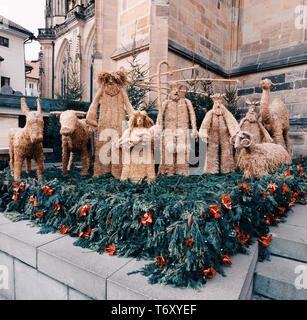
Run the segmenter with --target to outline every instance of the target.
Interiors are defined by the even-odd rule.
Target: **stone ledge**
[[[76,238],[55,234],[38,234],[38,228],[30,228],[27,221],[9,222],[0,214],[0,221],[6,222],[0,226],[0,264],[7,265],[10,271],[10,289],[3,295],[8,299],[45,299],[58,300],[119,299],[130,300],[161,299],[172,300],[176,299],[185,300],[224,299],[250,299],[253,276],[258,255],[258,247],[257,243],[251,246],[249,255],[239,254],[232,257],[233,267],[225,267],[226,278],[219,275],[207,282],[205,287],[197,290],[189,289],[181,289],[163,285],[152,285],[148,283],[148,278],[139,274],[127,275],[128,272],[140,270],[147,262],[129,258],[112,257],[106,254],[101,255],[96,252],[72,245]]]
[[[205,287],[198,289],[190,289],[192,288],[182,289],[158,284],[150,285],[147,278],[138,273],[130,275],[126,274],[138,270],[139,270],[149,262],[133,260],[124,267],[110,277],[107,281],[107,300],[141,300],[145,299],[156,300],[240,300],[249,300],[251,293],[250,289],[258,256],[258,246],[256,242],[250,248],[250,255],[238,254],[232,257],[233,267],[224,267],[226,278],[219,274],[215,277],[207,282]]]

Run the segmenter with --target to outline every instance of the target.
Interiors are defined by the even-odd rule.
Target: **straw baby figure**
[[[146,111],[135,111],[129,122],[129,127],[118,142],[117,147],[122,149],[123,157],[123,168],[120,180],[124,180],[131,179],[135,184],[146,177],[148,182],[155,180],[156,177],[155,173],[154,156],[154,143],[155,129],[153,120],[148,115]]]
[[[213,108],[209,111],[207,113],[202,123],[200,130],[200,138],[207,142],[207,149],[205,165],[205,174],[213,174],[234,172],[235,168],[235,163],[233,155],[233,147],[230,142],[230,138],[236,135],[240,131],[239,124],[231,113],[223,104],[224,95],[220,94],[216,94],[211,97],[214,103]]]
[[[167,100],[163,103],[158,115],[157,126],[165,132],[161,142],[161,163],[159,167],[159,174],[173,175],[175,174],[189,176],[189,162],[190,140],[190,124],[192,128],[192,136],[196,141],[198,138],[198,133],[196,125],[196,116],[191,101],[185,98],[185,86],[175,82],[170,84],[170,92]]]
[[[126,121],[125,111],[127,112],[129,119],[134,110],[128,98],[126,90],[127,80],[127,73],[122,67],[119,71],[111,73],[107,72],[102,72],[98,74],[98,81],[99,89],[88,111],[86,119],[87,124],[93,128],[98,127],[98,131],[96,145],[96,150],[94,170],[94,177],[100,176],[109,173],[111,173],[115,178],[120,179],[122,169],[121,156],[121,150],[114,150],[111,148],[112,142],[116,141],[122,136]],[[98,124],[97,121],[97,114],[99,105],[100,103],[100,114]]]
[[[24,128],[18,128],[10,129],[9,134],[9,143],[10,165],[11,173],[15,180],[20,180],[23,163],[26,159],[26,173],[31,172],[31,159],[35,160],[37,168],[37,178],[41,180],[44,169],[43,137],[44,124],[41,106],[41,100],[37,98],[37,111],[30,111],[27,105],[25,98],[21,98],[21,109],[26,117],[26,124]]]

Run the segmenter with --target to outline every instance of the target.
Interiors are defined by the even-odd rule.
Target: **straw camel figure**
[[[119,71],[111,73],[107,72],[102,72],[98,74],[98,81],[99,89],[88,111],[86,119],[87,124],[93,128],[98,127],[98,131],[96,145],[96,150],[94,170],[94,177],[100,176],[105,174],[110,173],[117,179],[121,178],[122,165],[121,150],[112,150],[110,140],[113,142],[118,140],[122,136],[124,128],[126,128],[126,119],[125,110],[130,118],[134,111],[134,110],[128,98],[126,90],[127,80],[127,73],[122,67]],[[101,101],[99,120],[97,124],[97,114],[100,101]]]
[[[10,129],[9,134],[9,144],[10,164],[11,174],[13,175],[15,180],[20,180],[23,163],[26,159],[26,173],[31,172],[31,159],[35,160],[37,168],[37,178],[41,180],[44,169],[43,137],[44,128],[44,124],[41,106],[41,100],[37,98],[37,111],[30,111],[27,105],[25,98],[21,98],[21,109],[26,117],[26,124],[24,128],[18,128]]]
[[[260,114],[262,123],[266,129],[274,139],[276,144],[282,144],[284,138],[284,140],[287,150],[290,155],[292,154],[288,135],[289,125],[289,114],[286,105],[279,98],[275,98],[271,103],[270,100],[270,89],[273,84],[270,79],[265,79],[260,82],[260,87],[263,91],[260,104]]]

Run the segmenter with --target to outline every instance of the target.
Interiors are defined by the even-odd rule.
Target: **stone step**
[[[271,260],[257,264],[254,282],[254,294],[270,298],[276,300],[307,300],[307,264],[305,263],[271,255]]]
[[[273,236],[273,240],[270,247],[272,254],[304,262],[307,262],[307,205],[296,205],[292,213],[290,213],[286,223],[282,223],[275,227],[271,227],[270,230]]]

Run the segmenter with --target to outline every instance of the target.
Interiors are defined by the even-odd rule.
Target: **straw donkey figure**
[[[9,134],[9,143],[10,165],[11,173],[15,180],[20,180],[23,163],[26,159],[26,173],[31,172],[31,159],[35,160],[37,168],[37,178],[41,180],[44,169],[43,137],[44,124],[41,106],[41,100],[37,98],[37,111],[30,111],[27,105],[25,98],[21,98],[21,109],[26,117],[26,124],[24,128],[18,128],[10,129]]]
[[[98,131],[96,145],[96,150],[94,170],[94,177],[100,176],[105,174],[110,173],[117,179],[121,178],[122,167],[121,150],[112,150],[112,143],[109,143],[109,137],[113,143],[118,140],[122,135],[125,128],[126,128],[126,120],[125,109],[129,118],[133,115],[134,110],[129,100],[126,89],[127,81],[127,72],[122,67],[120,70],[112,73],[106,72],[102,72],[98,74],[98,81],[99,89],[88,111],[86,119],[87,124],[93,128],[98,127]],[[100,114],[98,124],[97,121],[97,114],[100,101]]]
[[[81,175],[87,175],[91,164],[92,154],[92,133],[90,127],[86,123],[86,119],[78,119],[85,117],[87,113],[78,111],[68,110],[64,112],[50,112],[55,115],[59,118],[61,126],[60,134],[62,135],[62,167],[63,175],[67,176],[67,170],[71,170],[74,160],[76,154],[79,153],[81,154],[82,169]]]
[[[261,120],[260,120],[266,129],[274,139],[276,144],[282,144],[282,140],[284,139],[287,151],[291,156],[291,149],[289,141],[288,133],[289,127],[289,114],[286,106],[279,98],[275,98],[271,103],[270,100],[270,89],[273,84],[270,79],[265,79],[260,82],[260,87],[263,91],[261,100],[260,105],[260,112]]]

